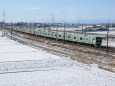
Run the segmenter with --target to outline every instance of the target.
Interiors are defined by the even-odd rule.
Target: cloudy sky
[[[29,22],[64,22],[62,21],[71,22],[95,22],[107,22],[108,18],[111,22],[115,22],[115,0],[0,0],[0,21],[4,20],[3,19],[3,10],[5,13],[5,21],[8,22],[22,22],[20,21]]]

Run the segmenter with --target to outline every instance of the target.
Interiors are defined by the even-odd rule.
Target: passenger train
[[[92,45],[96,47],[100,47],[102,43],[102,38],[100,37],[95,36],[91,35],[86,35],[71,33],[64,32],[52,31],[47,31],[49,30],[46,31],[42,30],[28,29],[29,28],[21,29],[13,28],[13,30],[26,33],[35,35],[40,36],[51,38],[56,39],[68,41],[72,42],[85,44],[90,45]]]

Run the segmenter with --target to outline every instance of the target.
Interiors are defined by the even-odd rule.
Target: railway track
[[[51,52],[57,54],[57,52],[62,54],[64,54],[68,56],[68,55],[72,57],[72,59],[76,59],[76,56],[79,56],[81,61],[81,57],[83,59],[87,59],[91,60],[94,59],[92,60],[103,62],[101,63],[114,64],[115,66],[115,60],[113,56],[115,52],[115,50],[110,51],[112,52],[107,53],[106,51],[106,47],[103,46],[99,48],[96,48],[89,45],[88,46],[79,44],[80,43],[75,44],[77,43],[66,42],[64,45],[63,41],[60,40],[56,41],[58,40],[42,37],[32,35],[19,32],[17,32],[13,31],[13,38],[16,40],[22,41],[23,43],[33,45],[37,47],[44,48],[44,50],[48,50],[46,51]]]

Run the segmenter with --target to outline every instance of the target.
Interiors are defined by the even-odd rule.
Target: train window
[[[57,34],[54,35],[57,36]]]
[[[76,39],[76,37],[73,38]]]
[[[80,39],[81,40],[82,40],[81,36]]]
[[[49,33],[48,34],[49,36]]]
[[[52,35],[53,37],[53,34]]]
[[[70,38],[70,36],[67,37]]]
[[[92,39],[92,42],[96,41],[94,40],[96,39]]]
[[[47,33],[44,34],[47,35]]]
[[[61,37],[61,35],[58,36]]]

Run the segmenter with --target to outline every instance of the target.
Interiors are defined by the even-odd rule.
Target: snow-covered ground
[[[101,69],[97,68],[97,65],[93,64],[94,65],[80,63],[76,61],[73,61],[68,58],[61,57],[54,55],[48,53],[44,51],[35,49],[19,43],[15,41],[9,39],[5,37],[1,37],[1,34],[0,36],[0,86],[115,86],[115,74]]]
[[[113,47],[115,48],[115,41],[108,40],[108,46]],[[106,40],[102,40],[102,46],[107,46],[107,41]]]
[[[95,32],[87,32],[89,33],[93,33],[106,35],[107,33],[107,31],[97,31]],[[115,35],[115,31],[109,31],[109,33],[107,34],[111,35]]]

